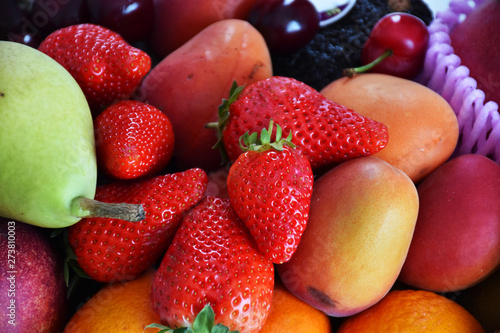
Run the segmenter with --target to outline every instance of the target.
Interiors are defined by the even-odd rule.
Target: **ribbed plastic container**
[[[457,25],[461,23],[470,12],[483,2],[483,0],[466,1],[462,0],[452,0],[448,10],[437,13],[435,19],[429,26],[430,40],[423,71],[416,80],[438,93],[449,102],[457,116],[460,128],[460,137],[454,156],[472,153],[486,156],[500,164],[500,117],[498,104],[492,101],[485,101],[485,95],[483,91],[477,88],[477,83],[475,79],[469,76],[470,70],[465,66],[461,65],[461,60],[454,52],[450,44],[451,40],[449,35]]]

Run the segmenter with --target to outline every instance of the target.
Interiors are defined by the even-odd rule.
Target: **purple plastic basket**
[[[454,154],[456,156],[470,153],[484,155],[500,164],[500,117],[498,104],[492,101],[485,101],[485,95],[483,91],[477,88],[477,81],[469,76],[470,70],[461,64],[460,58],[454,54],[449,34],[467,15],[483,2],[483,0],[468,1],[460,0],[451,0],[448,10],[437,13],[435,18],[429,26],[430,40],[423,71],[416,80],[438,93],[450,103],[458,118],[460,133],[459,141]]]

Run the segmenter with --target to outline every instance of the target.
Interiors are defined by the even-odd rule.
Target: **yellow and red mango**
[[[414,184],[406,174],[381,159],[372,156],[356,158],[343,163],[322,175],[314,184],[311,201],[309,221],[296,251],[289,261],[276,267],[280,277],[287,289],[306,302],[332,316],[340,317],[352,315],[365,309],[382,299],[391,288],[399,275],[409,248],[418,213],[418,195]]]

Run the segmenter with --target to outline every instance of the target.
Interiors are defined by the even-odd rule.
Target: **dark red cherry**
[[[21,10],[18,6],[15,0],[2,0],[0,3],[0,40],[12,40],[14,32],[18,35],[20,35],[21,31],[22,20],[23,14]]]
[[[49,34],[58,29],[72,25],[83,23],[87,21],[88,17],[85,2],[85,0],[54,1],[40,0],[34,0],[30,13],[32,23],[37,26],[48,35]]]
[[[141,40],[147,39],[153,27],[154,15],[154,9],[153,0],[86,0],[89,12],[90,22],[101,25],[120,34],[125,39],[130,43]]]
[[[319,26],[319,14],[313,4],[307,0],[257,0],[249,13],[247,19],[264,37],[271,52],[285,53],[297,51],[308,43],[314,37],[318,30]]]
[[[0,38],[25,44],[36,48],[45,37],[52,32],[58,29],[69,25],[81,23],[87,20],[86,11],[84,0],[58,1],[36,0],[23,1],[11,0],[0,0]]]
[[[412,79],[421,71],[428,45],[429,39],[429,32],[427,27],[423,21],[419,18],[410,14],[395,12],[387,15],[381,18],[376,24],[372,30],[369,37],[362,50],[362,64],[365,66],[354,69],[349,69],[345,72],[348,76],[358,72],[369,71],[397,76],[408,79]]]

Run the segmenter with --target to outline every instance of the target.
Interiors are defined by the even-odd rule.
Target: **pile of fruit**
[[[320,13],[314,1],[251,0],[217,1],[133,0],[40,1],[8,1],[0,5],[0,175],[0,246],[5,255],[0,264],[0,300],[5,312],[0,323],[1,332],[264,332],[389,332],[414,331],[493,332],[500,329],[500,166],[495,155],[457,151],[464,144],[464,121],[446,98],[421,83],[433,35],[429,34],[430,12],[421,1],[360,0]],[[500,12],[500,0],[485,0],[481,12]],[[339,20],[326,26],[322,22],[338,15]]]

